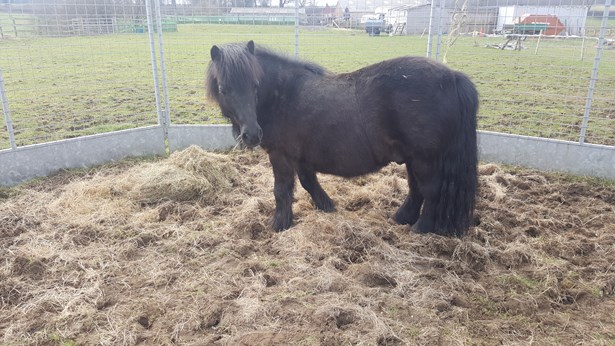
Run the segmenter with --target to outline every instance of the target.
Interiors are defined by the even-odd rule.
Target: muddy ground
[[[295,227],[275,234],[267,225],[274,208],[272,175],[265,155],[260,151],[213,154],[192,148],[165,159],[123,162],[84,171],[64,172],[50,178],[0,191],[0,343],[6,345],[510,345],[615,345],[615,184],[487,164],[480,165],[480,195],[476,210],[481,222],[462,239],[416,234],[389,219],[407,193],[404,166],[390,165],[377,174],[348,180],[321,175],[322,184],[337,204],[337,213],[315,211],[306,192],[297,187],[294,206]]]

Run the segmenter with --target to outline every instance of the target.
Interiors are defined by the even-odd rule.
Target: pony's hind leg
[[[414,160],[412,169],[418,189],[424,198],[423,205],[423,209],[417,221],[413,224],[412,228],[419,233],[438,233],[439,230],[435,230],[437,214],[437,205],[439,201],[442,181],[438,163],[436,161],[418,160]]]
[[[274,176],[274,195],[276,204],[274,216],[272,222],[272,227],[277,231],[281,231],[290,228],[293,216],[292,211],[292,206],[294,183],[294,177],[295,173],[292,162],[285,156],[279,153],[271,152],[269,158],[272,165]]]
[[[407,177],[408,175],[409,192],[404,202],[394,215],[394,220],[398,223],[403,225],[408,224],[413,225],[419,219],[422,203],[423,205],[424,198],[418,186],[418,183],[413,171],[411,161],[407,161],[406,163]]]
[[[298,174],[299,180],[302,186],[311,196],[316,208],[326,212],[331,212],[335,211],[334,204],[326,192],[322,188],[317,179],[316,173],[313,170],[302,165],[300,165],[298,170]]]

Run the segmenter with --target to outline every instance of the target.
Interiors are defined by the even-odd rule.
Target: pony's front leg
[[[327,194],[322,188],[318,181],[316,174],[313,170],[302,165],[300,165],[298,169],[298,174],[299,180],[302,186],[311,196],[316,208],[321,210],[325,212],[331,212],[335,211],[335,207],[333,202]]]
[[[292,206],[295,170],[291,160],[284,155],[276,152],[269,152],[269,158],[272,165],[274,176],[274,193],[276,204],[275,213],[272,222],[272,227],[277,231],[281,231],[289,228],[292,224]]]

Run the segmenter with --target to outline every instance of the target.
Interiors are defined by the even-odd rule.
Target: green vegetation
[[[60,346],[76,346],[77,344],[74,340],[68,339],[66,339],[59,334],[57,333],[53,333],[49,336],[50,342],[51,340],[53,344]]]
[[[135,33],[97,36],[67,37],[38,37],[0,40],[0,67],[3,73],[18,146],[102,132],[156,124],[157,118],[148,35]],[[535,54],[537,39],[531,39],[521,42],[526,49],[519,51],[493,49],[484,46],[504,43],[504,38],[460,37],[447,52],[445,36],[442,51],[451,67],[462,71],[471,76],[481,92],[480,129],[578,141],[595,52],[596,41],[575,39],[542,39]],[[164,33],[164,48],[172,123],[224,123],[216,106],[205,99],[204,80],[211,45],[227,42],[254,40],[292,55],[295,47],[294,27],[290,26],[271,26],[180,24],[177,32]],[[300,28],[299,57],[316,61],[334,72],[347,72],[378,61],[402,55],[426,55],[427,36],[370,37],[360,30]],[[604,50],[587,135],[587,142],[615,145],[615,100],[611,97],[615,86],[615,50]],[[6,130],[0,133],[0,149],[9,147]]]

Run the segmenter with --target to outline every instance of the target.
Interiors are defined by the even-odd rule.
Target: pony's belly
[[[383,165],[378,166],[377,164],[372,166],[351,167],[345,166],[336,166],[322,167],[322,169],[315,169],[316,172],[327,174],[350,178],[365,175],[374,172],[382,168]]]
[[[352,177],[364,175],[378,170],[390,162],[390,161],[375,160],[372,154],[369,150],[349,150],[345,151],[334,148],[330,148],[326,152],[313,158],[310,163],[315,170],[322,173],[346,177]]]

